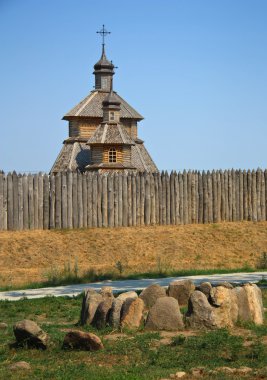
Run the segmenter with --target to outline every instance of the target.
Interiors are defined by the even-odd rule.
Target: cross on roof
[[[104,47],[105,43],[105,39],[106,35],[112,33],[110,32],[105,29],[105,26],[104,23],[101,30],[96,32],[96,33],[101,35],[102,37],[102,44]]]

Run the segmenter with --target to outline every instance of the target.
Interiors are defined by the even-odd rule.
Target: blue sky
[[[167,170],[248,168],[267,167],[266,143],[267,139],[267,2],[263,0],[133,0],[96,1],[84,0],[0,0],[0,44],[1,48],[0,75],[1,133],[0,168],[6,171],[49,171],[68,133],[67,122],[61,120],[62,116],[89,93],[93,86],[93,65],[99,59],[101,51],[101,39],[96,33],[103,23],[113,33],[107,38],[106,55],[119,67],[114,78],[114,89],[146,118],[140,124],[139,133],[159,168]]]

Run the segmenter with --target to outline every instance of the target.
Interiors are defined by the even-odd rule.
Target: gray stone
[[[97,293],[94,289],[90,288],[89,288],[85,290],[83,297],[81,313],[80,321],[81,325],[91,324],[94,318],[95,313],[99,305],[103,300],[103,298],[101,294]]]
[[[114,298],[113,293],[112,287],[105,286],[103,287],[102,287],[100,291],[100,295],[101,295],[103,299],[109,298],[113,299]]]
[[[214,321],[213,314],[213,307],[209,303],[205,294],[197,290],[191,294],[189,301],[188,307],[188,311],[186,315],[186,324],[190,327],[194,329],[201,329],[206,328],[210,329],[212,328],[216,328],[216,325]]]
[[[246,284],[241,287],[237,287],[232,290],[235,292],[237,298],[238,312],[238,319],[242,321],[249,321],[259,325],[263,324],[264,316],[264,312],[262,300],[262,294],[260,288],[255,284]]]
[[[217,286],[225,287],[225,288],[229,289],[233,289],[234,287],[231,283],[224,281],[225,282],[221,282],[216,285]]]
[[[138,297],[137,293],[133,291],[129,291],[121,294],[116,298],[113,300],[111,310],[109,316],[109,324],[111,327],[118,328],[120,325],[121,313],[122,307],[124,303],[127,299],[134,299],[138,298]]]
[[[14,371],[21,370],[30,370],[31,368],[30,364],[24,361],[21,361],[14,363],[9,366],[9,369],[13,371],[16,370]]]
[[[114,298],[108,297],[107,297],[99,304],[95,313],[93,321],[92,320],[92,325],[98,329],[100,329],[105,328],[108,324],[109,318],[109,314],[111,310],[113,299]]]
[[[165,296],[157,299],[155,304],[149,311],[145,327],[145,329],[150,330],[164,330],[175,331],[183,329],[184,327],[182,316],[180,312],[178,301],[174,298]]]
[[[144,302],[146,308],[151,308],[155,303],[158,298],[167,296],[166,295],[166,291],[164,288],[157,284],[152,284],[146,288],[141,292],[140,297]]]
[[[76,349],[88,351],[96,351],[104,348],[104,347],[100,338],[96,335],[92,333],[85,332],[77,330],[72,330],[74,331],[70,331],[66,334],[64,339],[62,348],[67,349]]]
[[[8,328],[8,325],[6,323],[2,322],[0,324],[0,330],[4,330]]]
[[[17,322],[13,327],[14,334],[16,338],[16,341],[18,345],[24,345],[28,347],[40,348],[41,349],[46,349],[48,344],[48,335],[34,322],[30,320],[24,320]]]
[[[176,280],[172,282],[169,285],[167,292],[168,296],[175,298],[178,302],[179,306],[186,306],[188,305],[188,301],[191,295],[195,289],[195,286],[191,280]]]
[[[127,298],[123,304],[121,315],[121,327],[126,327],[130,329],[134,329],[139,328],[143,321],[144,316],[144,312],[145,306],[143,300],[139,298],[135,299],[131,298]]]
[[[205,294],[207,298],[209,298],[212,288],[212,286],[210,282],[205,282],[201,283],[198,287],[197,285],[196,290],[198,290]]]

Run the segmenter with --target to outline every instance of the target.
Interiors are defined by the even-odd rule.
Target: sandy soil
[[[131,227],[131,228],[46,231],[0,232],[0,286],[21,284],[36,281],[45,280],[48,274],[53,269],[62,270],[69,262],[72,268],[77,261],[80,274],[91,268],[99,272],[116,271],[115,263],[121,261],[124,268],[124,273],[141,272],[163,269],[200,269],[223,268],[240,268],[247,265],[252,267],[256,266],[262,253],[267,251],[267,222],[242,222],[205,225]]]

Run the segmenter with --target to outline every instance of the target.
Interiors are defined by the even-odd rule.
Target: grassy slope
[[[115,265],[119,260],[123,265],[123,274],[152,271],[203,269],[220,269],[241,268],[246,266],[256,267],[263,252],[267,250],[267,222],[254,223],[250,222],[226,223],[206,225],[135,227],[130,228],[44,231],[0,232],[0,286],[13,285],[45,280],[48,272],[55,268],[61,270],[70,262],[72,267],[76,261],[81,274],[91,268],[101,273],[116,270]]]
[[[9,326],[7,330],[2,330],[0,334],[0,379],[19,380],[23,379],[78,380],[143,380],[166,378],[172,373],[183,370],[187,372],[192,368],[199,366],[204,366],[208,370],[223,366],[238,368],[242,366],[249,366],[255,370],[259,368],[263,377],[252,375],[245,379],[258,379],[267,377],[266,366],[266,344],[267,324],[257,327],[252,325],[233,329],[228,331],[224,330],[196,334],[187,330],[175,333],[171,337],[165,333],[145,333],[141,330],[135,334],[128,333],[122,334],[109,330],[97,332],[90,327],[83,329],[95,332],[103,339],[105,350],[97,352],[65,351],[61,350],[62,341],[67,330],[77,328],[74,324],[78,321],[81,304],[81,297],[73,299],[61,298],[51,298],[35,300],[24,300],[16,302],[0,302],[0,309],[1,321],[7,322]],[[13,323],[24,318],[35,320],[50,335],[50,348],[46,351],[9,348],[9,343],[14,342],[12,327]],[[32,368],[30,372],[12,372],[7,368],[10,364],[21,360],[29,362]],[[240,379],[242,376],[223,375],[203,375],[201,379]],[[264,291],[264,303],[267,307],[267,291]]]

